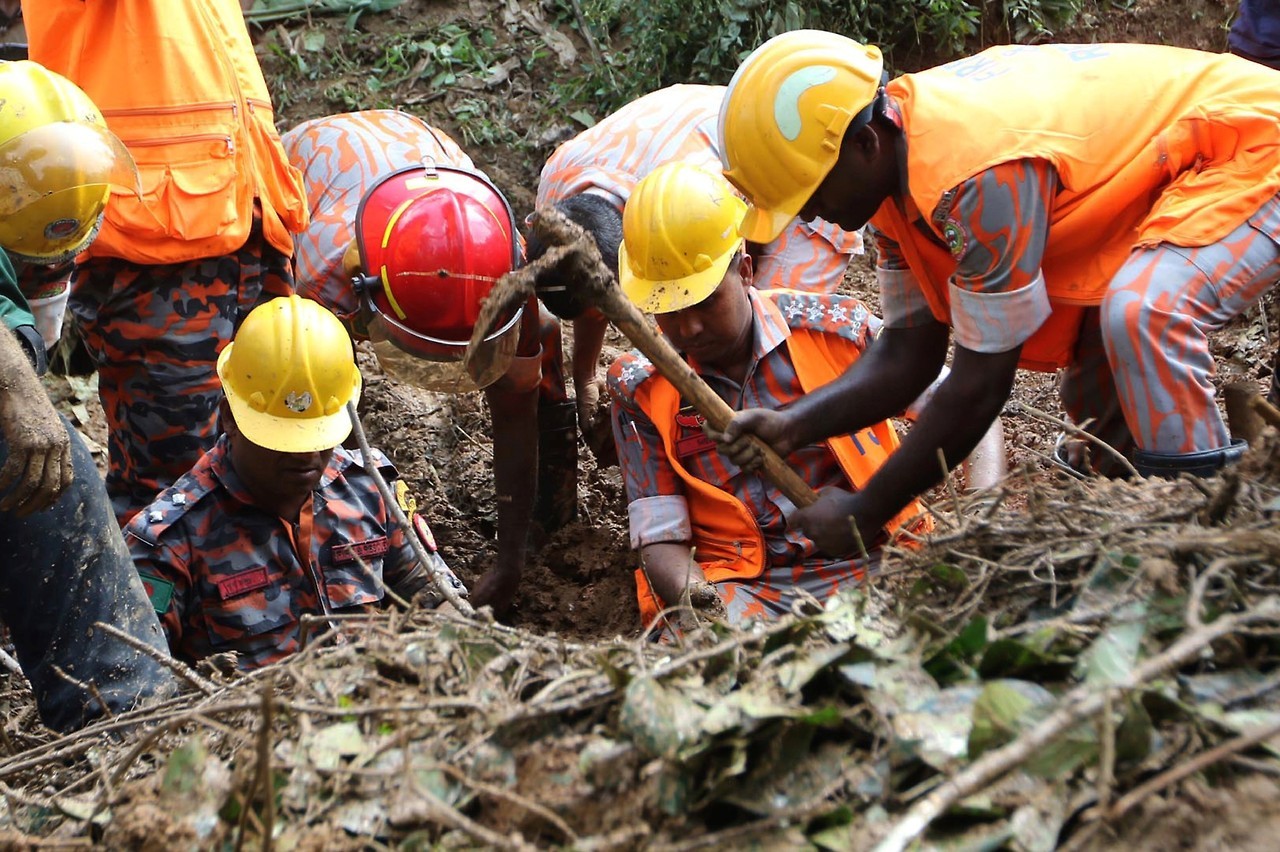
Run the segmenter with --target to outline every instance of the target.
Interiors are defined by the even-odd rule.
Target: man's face
[[[675,347],[701,364],[723,370],[749,356],[752,340],[752,313],[747,291],[751,278],[751,259],[745,253],[737,263],[732,263],[718,287],[702,302],[684,309],[655,316],[656,322]]]
[[[240,431],[228,406],[223,402],[223,423],[229,438],[232,464],[236,472],[260,507],[274,509],[299,503],[311,493],[319,482],[333,454],[333,449],[303,453],[288,453],[271,450],[254,443]]]
[[[872,218],[886,198],[894,191],[897,179],[891,151],[880,147],[882,141],[870,126],[856,132],[854,137],[842,144],[840,157],[819,186],[798,213],[799,218],[806,221],[821,217],[847,231],[854,231],[862,227]]]

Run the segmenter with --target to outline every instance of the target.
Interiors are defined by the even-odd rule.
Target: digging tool
[[[463,362],[468,365],[480,341],[490,334],[496,321],[527,300],[529,295],[536,292],[539,280],[576,281],[574,297],[580,308],[595,307],[635,345],[714,429],[724,430],[735,412],[693,370],[620,289],[612,272],[604,265],[594,240],[579,226],[552,208],[535,212],[532,224],[549,248],[542,257],[499,278],[483,305]],[[817,493],[766,443],[753,436],[749,439],[762,451],[764,476],[798,507],[806,507],[817,501]]]

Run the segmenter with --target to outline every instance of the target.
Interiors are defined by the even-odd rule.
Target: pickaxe
[[[621,290],[614,275],[603,262],[594,240],[579,226],[552,207],[536,211],[531,224],[549,248],[543,256],[521,268],[503,275],[494,285],[483,306],[464,359],[470,369],[478,344],[491,333],[497,321],[525,303],[543,280],[574,281],[574,297],[581,307],[595,307],[630,340],[713,428],[722,432],[733,416],[733,410],[696,373]],[[769,445],[754,436],[749,436],[762,453],[764,476],[798,507],[808,507],[817,501],[817,494]]]

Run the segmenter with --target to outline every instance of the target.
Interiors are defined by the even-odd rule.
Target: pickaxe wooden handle
[[[603,263],[593,237],[554,208],[538,210],[532,223],[550,248],[540,258],[503,276],[495,285],[481,311],[468,351],[467,361],[504,312],[514,309],[549,280],[560,286],[573,286],[578,304],[594,306],[622,332],[713,428],[722,431],[735,413],[687,363],[622,292],[611,270]],[[807,507],[818,500],[816,492],[765,442],[752,435],[749,439],[759,448],[763,459],[762,472],[797,507]]]
[[[723,431],[735,413],[683,359],[666,338],[653,327],[639,310],[615,285],[611,290],[598,295],[596,306],[632,343],[702,416],[716,430]],[[816,502],[819,496],[783,459],[769,444],[754,436],[749,439],[760,449],[763,459],[762,472],[794,505],[804,508]]]

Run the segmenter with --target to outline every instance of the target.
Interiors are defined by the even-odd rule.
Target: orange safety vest
[[[910,218],[893,198],[886,201],[871,222],[900,245],[938,320],[950,323],[948,282],[957,267],[942,234],[947,221],[932,216],[955,186],[996,165],[1028,158],[1048,161],[1060,179],[1041,265],[1054,314],[1023,346],[1021,367],[1051,370],[1069,363],[1085,307],[1100,303],[1113,276],[1134,248],[1166,243],[1190,247],[1207,245],[1227,235],[1280,190],[1280,93],[1274,71],[1234,56],[1152,45],[1102,44],[995,47],[969,58],[891,81],[886,88],[901,108],[906,149]],[[937,240],[929,239],[907,220],[919,215]]]
[[[100,232],[87,253],[150,264],[175,263],[231,253],[243,246],[251,229],[255,199],[261,203],[264,236],[277,250],[292,255],[292,235],[307,225],[306,199],[300,173],[288,163],[276,129],[270,97],[237,0],[199,0],[195,2],[157,2],[150,0],[87,2],[80,0],[44,0],[23,5],[31,58],[73,80],[86,91],[136,159],[141,179],[142,198],[114,190]]]
[[[693,475],[680,461],[674,448],[677,435],[676,416],[680,407],[680,394],[670,382],[656,373],[637,388],[635,401],[659,431],[670,463],[685,485],[696,558],[708,581],[747,580],[760,576],[766,566],[764,537],[752,513],[735,496]],[[831,334],[794,329],[785,344],[803,390],[807,393],[837,378],[861,353],[854,342]],[[861,489],[899,445],[898,433],[889,422],[883,421],[856,433],[831,438],[825,441],[853,488]],[[885,526],[890,535],[905,527],[918,534],[933,528],[918,499],[909,504]],[[642,568],[635,573],[642,624],[649,625],[664,606],[652,589]]]

